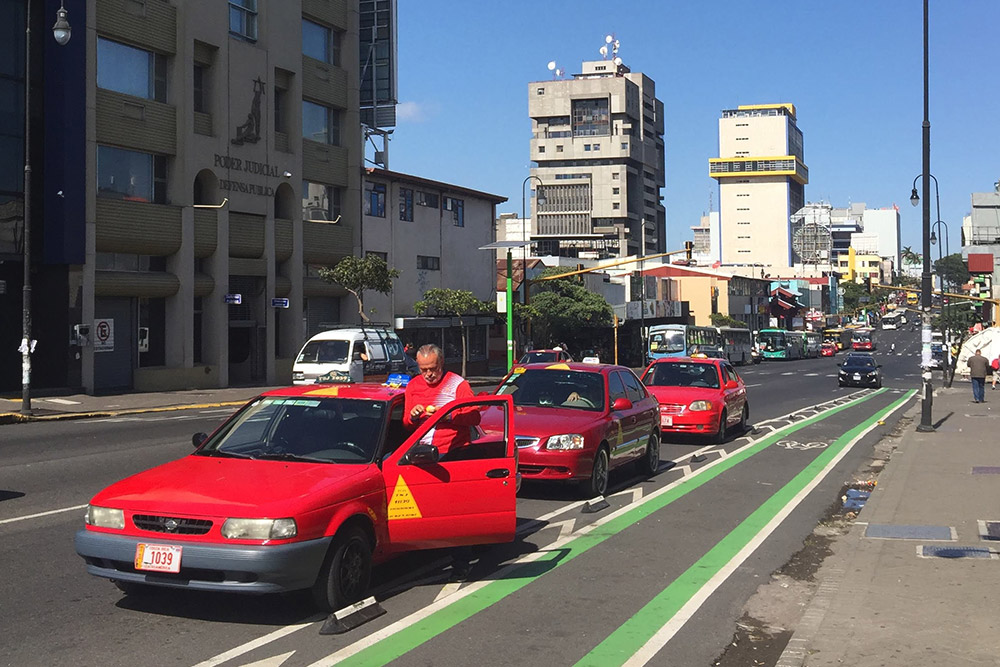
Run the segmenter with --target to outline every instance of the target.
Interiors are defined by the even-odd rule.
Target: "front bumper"
[[[533,447],[518,449],[518,471],[524,480],[562,481],[576,479],[585,479],[591,476],[595,451],[590,449],[570,450],[546,450],[541,443]]]
[[[85,560],[89,574],[123,582],[197,590],[259,594],[299,590],[310,587],[314,583],[333,537],[272,546],[227,545],[195,543],[110,534],[81,529],[75,535],[75,550]],[[183,547],[180,573],[147,572],[134,569],[136,546],[140,543],[172,544]]]
[[[839,376],[839,383],[846,386],[871,387],[877,387],[880,382],[879,376],[867,377],[863,376],[859,379],[856,379],[852,376]]]
[[[707,434],[714,433],[718,427],[720,415],[717,411],[685,411],[680,413],[666,414],[660,413],[659,417],[660,423],[660,429],[662,433],[674,433]],[[669,418],[669,423],[665,423],[666,418]]]

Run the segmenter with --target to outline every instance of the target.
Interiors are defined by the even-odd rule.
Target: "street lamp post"
[[[26,3],[24,104],[25,108],[24,169],[23,236],[22,339],[20,349],[22,356],[22,391],[21,414],[31,415],[31,356],[34,345],[32,340],[31,271],[31,181],[32,170],[30,156],[31,146],[31,12],[32,0]],[[71,28],[67,19],[68,14],[62,4],[57,12],[57,19],[52,29],[54,38],[59,45],[65,45],[71,37]]]
[[[526,194],[525,187],[532,178],[538,182],[536,194],[536,217],[538,207],[545,205],[546,201],[544,193],[544,184],[538,176],[532,174],[526,177],[522,183],[522,214],[521,218],[522,228],[522,240],[523,244],[522,251],[522,274],[523,304],[527,305],[529,300],[529,296],[528,292],[529,288],[527,276],[527,256],[529,252],[530,246],[528,235],[529,224],[526,217]]]
[[[921,279],[921,299],[922,321],[921,339],[922,347],[921,363],[922,367],[922,396],[921,421],[916,429],[921,432],[930,432],[935,430],[932,421],[933,390],[931,383],[931,296],[932,289],[930,253],[930,136],[929,105],[929,51],[928,44],[929,4],[928,0],[923,0],[923,111],[922,134],[922,182],[923,198],[922,215],[923,267]]]

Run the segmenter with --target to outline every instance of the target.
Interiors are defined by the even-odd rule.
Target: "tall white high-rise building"
[[[665,212],[660,193],[665,184],[663,103],[656,98],[654,81],[642,73],[634,73],[616,57],[582,63],[582,72],[570,78],[531,82],[528,87],[532,134],[530,146],[531,174],[532,249],[534,254],[595,258],[656,253],[665,251]],[[538,192],[545,194],[539,207]]]
[[[796,123],[795,107],[791,104],[740,105],[736,109],[724,110],[719,121],[719,157],[709,159],[710,176],[719,181],[720,203],[721,256],[723,264],[769,267],[768,273],[779,275],[792,266],[793,256],[790,216],[804,206],[804,187],[808,182],[808,170],[803,159],[803,136]]]

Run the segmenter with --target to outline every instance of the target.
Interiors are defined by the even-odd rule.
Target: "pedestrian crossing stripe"
[[[388,520],[422,518],[421,513],[410,490],[401,474],[398,479],[388,506],[387,516]]]

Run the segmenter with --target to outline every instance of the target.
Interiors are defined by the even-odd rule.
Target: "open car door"
[[[514,540],[516,523],[516,468],[512,396],[492,396],[452,401],[432,415],[394,452],[383,461],[383,475],[386,487],[388,530],[392,550],[408,550],[507,542]]]

